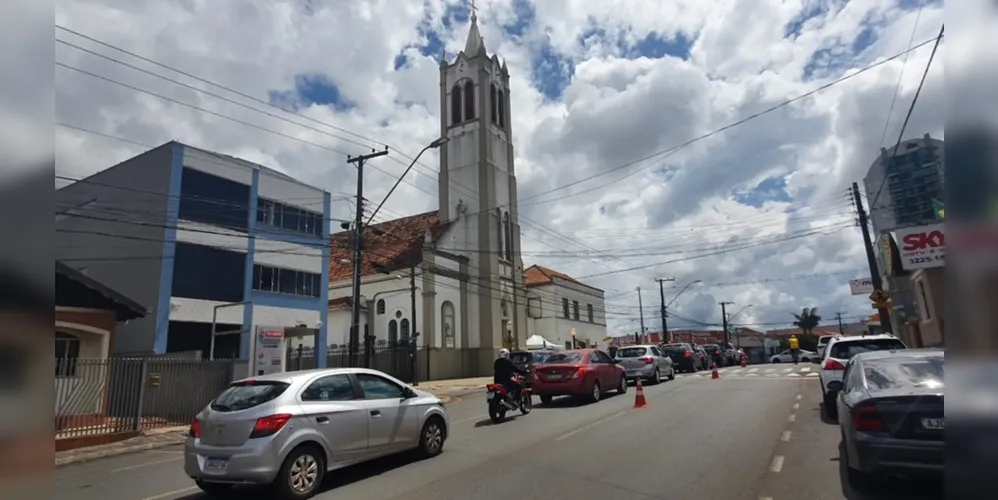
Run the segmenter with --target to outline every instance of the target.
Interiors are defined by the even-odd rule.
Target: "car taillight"
[[[887,432],[887,426],[872,403],[864,403],[854,407],[852,410],[853,427],[855,431],[862,432]]]
[[[649,365],[653,363],[654,363],[654,358],[650,357],[643,357],[639,359],[645,363],[643,364]]]
[[[716,350],[715,353],[715,354],[720,355],[720,350]]]
[[[580,366],[580,368],[579,366],[574,374],[573,373],[572,379],[575,379],[581,377],[585,375],[585,373],[589,371],[589,368],[585,366]]]
[[[189,437],[196,438],[200,438],[200,423],[198,419],[194,419],[190,427],[189,432]]]
[[[258,419],[250,436],[250,438],[257,438],[269,436],[274,434],[283,428],[292,417],[290,414],[278,414]]]
[[[690,357],[692,356],[692,352],[691,351],[687,351],[684,353],[684,357]]]
[[[835,359],[829,358],[824,362],[823,367],[824,370],[844,370],[845,366],[841,363]]]

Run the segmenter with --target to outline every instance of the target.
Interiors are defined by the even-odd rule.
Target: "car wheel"
[[[325,461],[324,454],[319,448],[305,445],[294,449],[286,458],[276,479],[275,484],[278,497],[285,500],[302,500],[310,498],[315,494],[321,484],[325,471]]]
[[[657,368],[654,372],[651,380],[654,385],[656,385],[661,383],[661,376],[660,372]]]
[[[833,419],[837,419],[837,403],[836,398],[828,394],[823,394],[823,398],[824,410],[826,416]]]
[[[601,398],[602,394],[602,390],[598,381],[595,381],[593,384],[591,393],[590,398],[592,402],[599,402]]]
[[[772,360],[771,358],[771,363],[776,364],[781,363],[781,360],[778,358],[773,358]]]
[[[675,380],[676,376],[676,372],[674,368],[670,370],[670,373],[668,377],[668,380]]]
[[[553,396],[547,395],[541,395],[540,397],[541,403],[547,405],[553,402]]]
[[[618,395],[619,394],[626,394],[628,385],[626,376],[621,376],[620,379],[617,390]]]
[[[800,359],[800,362],[805,363],[810,363],[810,359],[805,357]]]
[[[446,432],[441,418],[433,415],[424,425],[420,435],[418,452],[422,457],[429,458],[439,455],[442,451],[444,443],[446,439]]]
[[[200,480],[195,480],[196,486],[209,495],[218,495],[228,493],[234,485],[226,483],[217,483],[207,482]]]

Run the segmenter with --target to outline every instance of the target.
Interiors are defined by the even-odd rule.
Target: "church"
[[[417,345],[426,352],[422,379],[442,379],[489,375],[499,348],[526,348],[528,338],[538,334],[557,346],[593,345],[607,335],[602,291],[540,266],[524,269],[520,251],[521,243],[510,113],[508,68],[496,55],[489,56],[473,13],[465,49],[452,62],[440,61],[440,136],[449,139],[439,150],[439,209],[365,227],[363,235],[364,249],[361,268],[361,331],[372,337],[378,345],[391,344],[418,332]],[[351,324],[353,231],[331,234],[328,343],[335,347],[346,346]],[[551,324],[532,321],[553,316],[579,323],[578,327],[562,328],[572,333],[538,332]],[[566,287],[570,293],[551,292],[554,285]]]

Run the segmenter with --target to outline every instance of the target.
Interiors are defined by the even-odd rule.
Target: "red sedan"
[[[535,367],[534,379],[532,383],[534,394],[539,395],[542,403],[550,403],[554,397],[565,395],[587,397],[594,402],[599,401],[607,391],[614,390],[620,395],[628,391],[625,370],[620,366],[605,352],[595,349],[583,349],[581,350],[561,351],[554,353],[542,364]]]

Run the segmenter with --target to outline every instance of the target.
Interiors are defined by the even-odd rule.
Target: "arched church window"
[[[492,123],[498,124],[499,122],[497,110],[497,90],[494,84],[490,84],[490,107],[491,115],[490,115]]]
[[[404,339],[410,337],[410,323],[407,318],[403,318],[400,322],[400,336]]]
[[[505,298],[503,298],[500,303],[501,307],[501,317],[504,318],[508,317],[508,304]]]
[[[376,313],[377,315],[381,315],[385,314],[386,304],[384,299],[379,299],[376,305]]]
[[[497,232],[498,254],[499,258],[504,258],[505,242],[505,234],[504,227],[502,221],[502,212],[500,208],[496,208],[497,222]]]
[[[462,123],[462,92],[460,84],[455,84],[451,91],[451,100],[450,104],[451,118],[451,124],[456,125]]]
[[[500,127],[504,128],[506,124],[505,121],[505,100],[503,91],[499,90],[496,96],[497,105],[496,103],[497,111],[497,122]]]
[[[474,84],[469,80],[464,85],[463,91],[464,109],[464,119],[467,121],[473,120],[476,116],[475,109],[475,97]]]
[[[389,322],[388,327],[388,340],[390,345],[396,345],[398,341],[398,325],[397,321],[393,319]]]
[[[441,307],[442,326],[443,334],[444,346],[451,348],[455,347],[455,309],[453,303],[449,301],[445,301]]]
[[[512,232],[511,223],[509,219],[509,213],[508,211],[503,214],[503,229],[505,236],[505,253],[506,259],[512,261],[513,259],[513,251]]]

